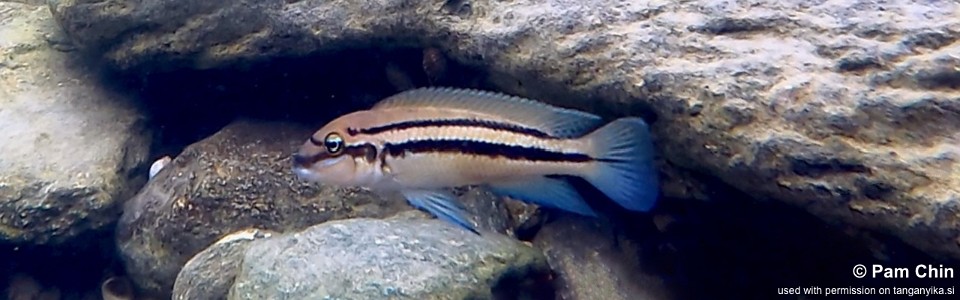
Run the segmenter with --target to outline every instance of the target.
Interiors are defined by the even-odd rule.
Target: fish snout
[[[314,162],[314,161],[313,157],[307,155],[303,155],[298,153],[296,153],[292,155],[292,162],[294,167],[300,167],[305,168],[310,167],[308,166]]]

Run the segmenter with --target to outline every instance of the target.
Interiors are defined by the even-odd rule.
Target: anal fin
[[[544,177],[537,177],[532,179],[513,182],[505,182],[493,184],[489,184],[490,189],[496,194],[507,196],[523,201],[539,205],[587,216],[594,217],[597,215],[574,188],[566,180]]]
[[[469,221],[468,214],[465,209],[455,196],[451,192],[444,190],[404,190],[400,192],[408,202],[413,206],[424,210],[440,219],[460,226],[476,234],[480,234],[473,223]]]

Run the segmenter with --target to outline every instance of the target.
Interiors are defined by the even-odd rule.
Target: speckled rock
[[[656,115],[652,126],[663,154],[671,163],[713,175],[757,197],[778,199],[802,208],[830,222],[840,222],[894,235],[938,257],[960,258],[960,172],[957,166],[960,106],[960,9],[955,1],[886,2],[829,0],[687,1],[552,0],[544,1],[298,1],[276,2],[233,1],[227,4],[187,1],[142,1],[136,3],[118,0],[101,2],[53,1],[53,11],[68,32],[86,48],[102,50],[107,61],[120,68],[183,65],[205,68],[246,60],[295,55],[386,42],[415,46],[427,41],[455,61],[486,68],[494,84],[504,91],[602,113]]]
[[[246,251],[240,271],[227,299],[491,299],[504,292],[516,295],[541,299],[530,286],[520,283],[529,279],[542,277],[549,272],[546,260],[539,250],[501,234],[491,233],[476,235],[460,228],[445,225],[443,221],[404,217],[384,220],[360,219],[332,221],[303,230],[255,242]]]
[[[0,243],[30,245],[67,243],[117,220],[122,200],[129,198],[146,177],[136,170],[145,163],[151,138],[139,111],[125,101],[126,97],[101,85],[96,70],[83,63],[58,27],[46,6],[36,6],[18,3],[0,2]]]
[[[533,242],[534,246],[542,250],[546,256],[551,267],[557,274],[556,286],[558,299],[573,300],[603,299],[608,300],[647,299],[675,299],[667,290],[662,279],[646,271],[631,242],[618,243],[618,237],[608,226],[594,220],[572,215],[566,215],[545,225],[539,232]]]
[[[378,195],[358,188],[339,188],[300,181],[292,172],[289,157],[315,129],[289,123],[248,120],[237,120],[212,136],[189,146],[166,166],[126,205],[117,230],[117,238],[122,258],[132,280],[146,293],[169,297],[178,273],[189,259],[227,234],[249,228],[257,228],[279,232],[296,230],[331,220],[361,217],[381,218],[412,208],[397,194]],[[480,196],[462,198],[480,228],[506,232],[505,224],[511,224],[507,209],[500,199]]]
[[[253,241],[259,240],[273,236],[277,232],[253,229],[248,229],[227,235],[193,257],[185,264],[177,276],[173,290],[173,299],[177,300],[198,299],[214,300],[226,298],[229,291],[234,282],[235,276],[239,273],[243,255]]]
[[[126,205],[117,230],[117,237],[121,254],[131,278],[142,289],[148,292],[169,293],[178,272],[190,258],[225,235],[243,229],[256,227],[278,231],[297,229],[332,219],[363,216],[382,217],[407,208],[401,202],[381,200],[370,193],[354,190],[322,187],[297,180],[290,171],[289,154],[312,132],[310,128],[281,123],[264,123],[252,121],[237,121],[212,136],[189,146],[166,166]]]

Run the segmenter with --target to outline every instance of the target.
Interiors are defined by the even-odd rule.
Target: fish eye
[[[339,134],[335,133],[330,133],[325,137],[323,145],[329,153],[333,154],[337,154],[343,150],[343,138]]]

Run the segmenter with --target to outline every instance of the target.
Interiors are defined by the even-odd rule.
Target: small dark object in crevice
[[[873,56],[849,56],[840,59],[837,63],[836,68],[841,72],[852,72],[861,71],[869,69],[876,69],[883,68],[878,58]]]
[[[960,71],[953,69],[942,69],[940,70],[923,70],[917,73],[915,77],[919,85],[928,89],[948,89],[955,90],[960,89]]]
[[[867,173],[871,170],[863,164],[855,161],[832,157],[818,156],[813,156],[809,157],[794,157],[790,159],[791,170],[798,175],[808,177],[819,177],[836,173]]]
[[[536,213],[532,214],[532,216],[524,222],[518,225],[514,230],[515,237],[519,240],[524,241],[532,242],[535,236],[550,219],[550,212],[539,208]]]
[[[855,182],[865,197],[874,200],[881,200],[886,198],[894,194],[898,190],[893,186],[886,182],[872,180],[864,178],[860,178]]]
[[[767,20],[742,19],[734,18],[726,18],[726,17],[708,21],[706,24],[694,29],[694,31],[716,35],[726,35],[738,33],[754,32],[769,29],[773,20]]]
[[[943,32],[935,31],[925,31],[923,32],[915,33],[908,36],[902,40],[902,43],[907,46],[912,48],[916,48],[920,47],[932,50],[936,50],[951,44],[957,40],[959,36],[953,35],[948,35]]]
[[[553,287],[553,280],[555,275],[550,270],[523,270],[515,274],[508,274],[502,277],[493,287],[491,291],[493,295],[493,300],[552,300],[556,299],[556,292]]]
[[[472,14],[472,5],[471,0],[446,0],[442,8],[448,13],[452,15],[464,16],[468,16]]]

